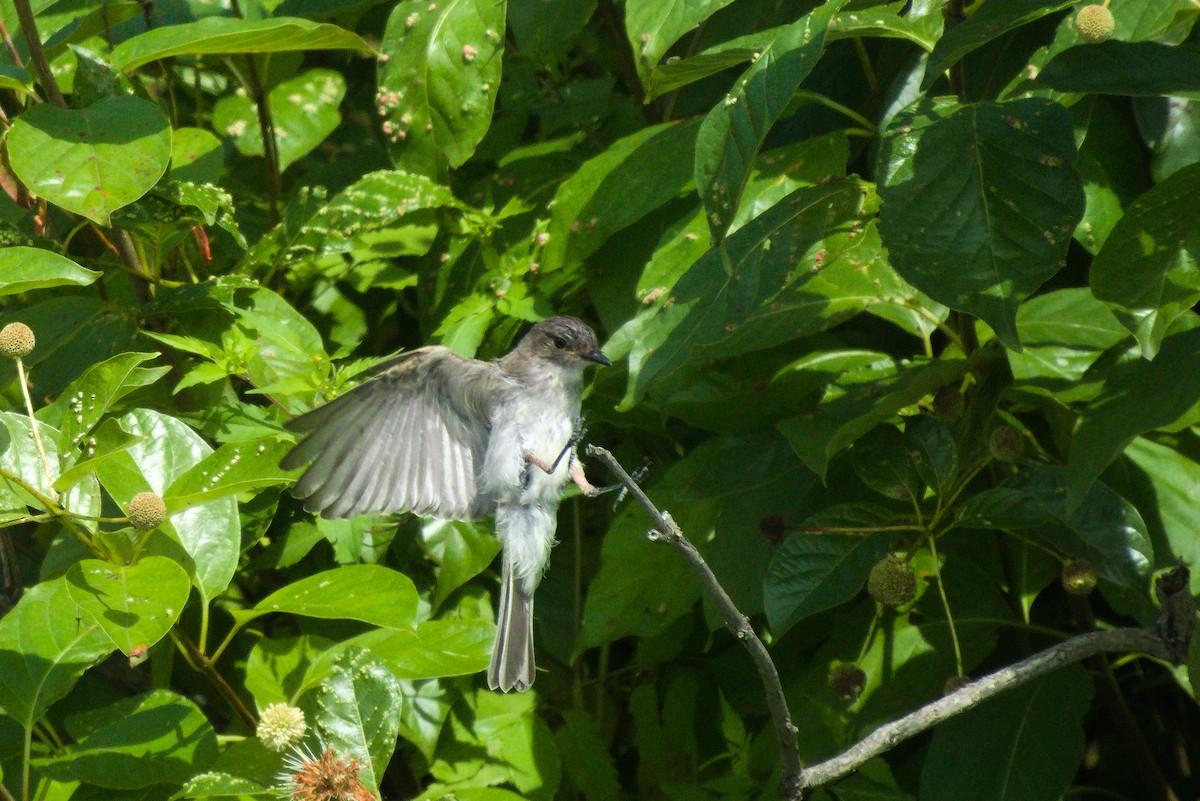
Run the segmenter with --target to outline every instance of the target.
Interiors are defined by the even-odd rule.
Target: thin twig
[[[263,142],[264,154],[267,167],[267,178],[269,202],[269,221],[275,225],[279,220],[278,208],[281,189],[280,165],[275,128],[269,106],[268,94],[260,78],[253,55],[246,55],[248,85],[255,103]]]
[[[24,69],[24,64],[18,52],[6,26],[1,18],[0,20],[0,35],[7,50],[15,65]]]
[[[660,511],[636,482],[606,449],[588,445],[586,453],[599,459],[642,506],[654,522],[655,530],[651,532],[651,539],[669,544],[684,557],[719,610],[729,631],[743,644],[758,670],[764,689],[767,704],[775,727],[781,755],[782,777],[780,791],[785,799],[799,799],[801,789],[800,781],[803,771],[796,734],[776,667],[765,646],[749,624],[748,618],[741,613],[720,584],[710,568],[693,545],[683,534],[668,512]]]
[[[888,751],[900,743],[950,718],[968,710],[997,694],[1020,686],[1060,668],[1103,652],[1140,652],[1166,659],[1166,649],[1153,628],[1126,628],[1079,635],[965,685],[956,691],[878,728],[865,738],[837,756],[808,768],[802,777],[802,788],[807,789],[827,784],[848,775],[870,760]]]
[[[52,486],[54,481],[51,471],[49,462],[40,433],[38,422],[35,417],[23,361],[20,356],[15,359],[18,376],[30,422],[31,430],[43,467],[47,484],[51,489],[52,497],[54,493]]]
[[[253,732],[257,727],[257,722],[255,718],[221,674],[213,666],[211,662],[183,632],[173,632],[172,635],[195,663],[210,679],[219,692]]]
[[[98,558],[107,560],[108,556],[92,541],[90,533],[80,525],[73,514],[63,507],[59,506],[56,501],[42,494],[31,484],[18,475],[0,467],[0,478],[14,483],[30,495],[63,525],[72,532],[76,539]]]
[[[14,5],[23,34],[30,52],[30,59],[48,100],[55,105],[65,107],[66,103],[54,77],[42,46],[29,0],[12,0]]]

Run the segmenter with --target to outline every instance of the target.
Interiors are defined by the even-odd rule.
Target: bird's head
[[[601,352],[592,329],[580,320],[569,316],[554,316],[535,324],[519,343],[518,350],[524,351],[529,355],[565,367],[584,367],[588,362],[611,367],[611,361]]]

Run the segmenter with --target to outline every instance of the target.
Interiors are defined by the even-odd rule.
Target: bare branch
[[[739,611],[698,551],[683,534],[668,512],[659,510],[630,475],[606,449],[588,445],[586,453],[599,459],[616,475],[621,483],[649,514],[655,525],[651,535],[652,540],[664,542],[677,550],[694,570],[702,585],[720,612],[729,631],[743,644],[757,668],[763,685],[767,703],[776,730],[781,756],[782,777],[780,791],[784,799],[797,799],[801,796],[803,769],[796,737],[797,730],[793,724],[776,667],[765,646],[751,627],[748,618]]]
[[[782,767],[781,794],[790,801],[800,798],[804,791],[836,781],[908,739],[999,694],[1039,678],[1059,668],[1102,653],[1142,653],[1177,665],[1186,659],[1198,614],[1189,589],[1189,572],[1183,565],[1156,579],[1156,592],[1163,610],[1155,627],[1085,632],[981,678],[894,721],[886,723],[841,754],[806,769],[801,762],[794,728],[774,662],[745,617],[735,606],[695,547],[686,539],[667,511],[659,510],[633,478],[606,449],[588,445],[586,452],[606,465],[655,523],[650,538],[673,546],[691,566],[722,615],[729,630],[744,644],[758,670],[779,741]]]

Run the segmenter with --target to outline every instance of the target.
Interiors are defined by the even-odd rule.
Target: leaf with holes
[[[62,108],[47,103],[34,106],[14,120],[8,136],[8,154],[14,173],[36,194],[54,204],[102,225],[108,225],[112,212],[135,201],[149,191],[165,173],[171,157],[171,130],[169,120],[153,103],[134,96],[123,95],[105,98],[82,110]]]

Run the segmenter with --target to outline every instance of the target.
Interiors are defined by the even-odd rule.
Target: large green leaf
[[[399,733],[402,696],[398,681],[383,662],[368,650],[345,654],[338,659],[334,671],[323,683],[317,696],[315,724],[320,731],[323,743],[338,752],[360,758],[365,764],[363,774],[371,787],[376,788],[391,757]]]
[[[762,50],[755,62],[738,81],[726,97],[711,110],[702,123],[696,141],[695,182],[706,211],[712,242],[722,242],[737,209],[754,160],[769,131],[821,55],[830,20],[848,0],[827,0],[823,5],[782,31],[779,36]]]
[[[109,418],[95,428],[91,435],[79,443],[79,451],[77,460],[58,475],[53,484],[54,489],[59,492],[65,492],[93,473],[103,462],[115,457],[137,443],[141,442],[143,438],[125,431],[117,419]]]
[[[83,439],[124,396],[139,388],[153,383],[169,371],[170,367],[148,368],[140,367],[146,362],[157,357],[159,353],[123,353],[89,367],[60,394],[54,402],[37,413],[38,419],[58,427],[60,432],[58,444],[61,453],[66,454],[70,448],[82,445]]]
[[[112,643],[99,626],[90,620],[80,621],[77,609],[69,595],[66,579],[56,579],[33,586],[0,621],[0,709],[28,729],[39,719],[49,706],[66,695],[86,670],[112,652]]]
[[[914,286],[946,306],[980,316],[1013,350],[1020,347],[1015,321],[1018,305],[1063,265],[1069,240],[1083,211],[1084,197],[1080,181],[1072,166],[1075,152],[1070,116],[1061,106],[1039,98],[1001,103],[980,103],[962,106],[947,101],[922,103],[896,116],[880,146],[881,233],[897,272]]]
[[[495,627],[490,620],[476,619],[449,619],[426,621],[411,629],[400,628],[367,633],[359,640],[359,644],[384,661],[395,678],[413,680],[473,674],[482,671],[488,664]]]
[[[625,30],[635,57],[635,63],[644,87],[650,89],[650,73],[674,43],[718,10],[730,4],[733,0],[693,0],[689,2],[661,2],[657,0],[629,0],[625,5]]]
[[[143,695],[118,701],[105,709],[104,722],[93,730],[76,745],[68,747],[63,754],[36,761],[38,765],[49,775],[61,781],[78,781],[111,789],[132,789],[161,784],[180,784],[192,776],[207,769],[219,756],[216,733],[204,714],[192,701],[168,690],[159,689]]]
[[[774,552],[764,583],[765,612],[773,634],[778,637],[805,617],[846,602],[859,593],[873,566],[891,550],[895,540],[894,534],[869,530],[885,524],[892,515],[884,508],[863,504],[837,506],[819,513],[803,521],[802,527],[827,528],[832,530],[826,531],[789,533]]]
[[[1016,688],[940,725],[935,731],[922,770],[920,796],[923,801],[1046,801],[1059,798],[1071,784],[1085,753],[1084,719],[1091,703],[1092,681],[1085,670],[1073,664],[1028,685]]]
[[[1006,32],[1074,5],[1077,0],[985,0],[961,23],[949,28],[937,42],[926,66],[922,87],[926,89],[940,77],[944,71],[959,61],[967,54],[998,38]]]
[[[234,616],[243,622],[268,613],[281,612],[319,618],[358,620],[385,628],[408,628],[414,624],[417,612],[418,597],[413,583],[403,573],[378,565],[353,565],[333,569],[303,578],[267,596],[252,609],[237,612]]]
[[[54,204],[106,226],[112,212],[135,201],[152,188],[165,173],[171,158],[171,123],[155,104],[134,96],[122,95],[104,98],[81,111],[47,104],[37,104],[15,119],[7,139],[9,159],[13,169],[30,190]]]
[[[1154,358],[1168,328],[1178,317],[1200,301],[1200,188],[1200,164],[1195,164],[1178,171],[1137,199],[1118,222],[1091,265],[1090,281],[1093,294],[1108,305],[1121,323],[1137,337],[1146,358]]]
[[[1087,391],[1080,382],[1087,370],[1103,352],[1125,338],[1127,334],[1108,309],[1085,288],[1067,288],[1039,295],[1022,304],[1017,315],[1017,328],[1023,347],[1023,351],[1006,353],[1019,386],[1037,388],[1064,402],[1075,400],[1080,391]]]
[[[82,611],[95,620],[120,650],[127,655],[144,651],[164,637],[178,619],[189,596],[191,584],[187,571],[170,559],[160,556],[146,556],[133,565],[119,565],[92,559],[76,563],[67,574],[69,594]]]
[[[377,112],[396,164],[415,172],[439,175],[445,162],[456,168],[470,158],[489,127],[500,84],[506,4],[502,2],[476,2],[472,0],[449,0],[439,3],[428,3],[423,0],[406,0],[393,8],[379,48],[383,53],[378,70]]]
[[[1154,42],[1129,42],[1110,41],[1100,44],[1085,44],[1067,49],[1055,56],[1038,75],[1036,84],[1063,92],[1072,92],[1135,96],[1192,95],[1200,91],[1200,49],[1188,46],[1170,46]]]
[[[780,421],[777,427],[803,461],[820,476],[825,476],[829,460],[877,425],[942,387],[961,378],[967,368],[967,361],[955,359],[899,363],[891,359],[884,359],[866,367],[842,373],[826,389],[823,398],[812,412]]]
[[[635,222],[681,193],[692,179],[692,172],[686,160],[678,157],[681,152],[689,152],[694,146],[698,123],[689,122],[647,127],[614,143],[597,156],[584,163],[557,191],[552,205],[548,239],[542,254],[543,268],[550,269],[580,261],[598,250],[611,235]]]
[[[620,408],[630,409],[653,383],[692,360],[730,357],[767,348],[834,326],[874,303],[887,303],[913,292],[891,271],[870,218],[877,201],[866,185],[852,179],[835,179],[814,187],[804,187],[788,195],[695,262],[668,293],[664,293],[613,335],[605,349],[614,356],[629,354],[629,382]]]
[[[1043,464],[1022,471],[998,487],[980,492],[969,499],[962,510],[960,521],[963,526],[1032,531],[1069,557],[1084,559],[1093,564],[1101,578],[1142,593],[1155,560],[1144,520],[1134,506],[1103,484],[1094,483],[1077,507],[1068,506],[1066,492],[1070,476],[1065,467]]]
[[[500,549],[499,540],[484,528],[472,522],[463,521],[429,520],[421,528],[421,541],[427,556],[438,565],[437,585],[431,602],[435,611],[455,590],[488,567]]]
[[[212,448],[192,429],[177,419],[151,410],[136,409],[119,418],[124,431],[144,439],[98,465],[96,471],[101,483],[111,496],[123,504],[137,492],[152,491],[162,496],[173,482],[212,453]],[[240,554],[241,528],[236,501],[231,496],[188,508],[173,515],[159,528],[183,547],[192,564],[185,564],[205,603],[227,587],[235,571]]]
[[[1200,400],[1200,327],[1166,336],[1154,361],[1127,358],[1114,366],[1097,398],[1084,409],[1071,439],[1069,457],[1068,505],[1072,507],[1081,501],[1088,488],[1108,465],[1118,456],[1136,435],[1172,424]]]
[[[1140,505],[1152,532],[1159,525],[1167,547],[1161,548],[1156,544],[1157,567],[1180,563],[1191,565],[1200,564],[1200,538],[1195,536],[1194,519],[1196,488],[1200,486],[1200,464],[1177,450],[1139,436],[1132,442],[1125,452],[1125,456],[1144,473],[1152,489],[1153,505]],[[1200,573],[1192,572],[1191,579],[1193,594],[1200,592]]]
[[[124,41],[114,49],[111,58],[114,68],[126,72],[148,63],[173,56],[248,53],[270,53],[318,50],[352,50],[362,55],[371,55],[372,49],[357,35],[334,25],[293,18],[249,20],[227,17],[210,16],[190,23],[154,28]]]
[[[169,486],[163,497],[169,511],[174,512],[226,496],[239,494],[290,482],[296,472],[279,469],[279,462],[294,443],[274,437],[267,437],[255,440],[227,443],[181,475]]]
[[[0,248],[0,295],[10,295],[41,289],[69,285],[88,286],[103,274],[82,267],[65,257],[51,251],[31,247],[18,246]]]
[[[43,424],[39,426],[51,472],[48,477],[33,435],[29,418],[24,414],[13,412],[0,412],[0,468],[9,473],[22,479],[43,497],[55,497],[55,493],[51,488],[52,482],[57,478],[55,466],[61,464],[56,445],[59,438],[57,430]],[[37,497],[8,481],[0,481],[0,520],[10,520],[27,517],[27,506],[43,512],[49,511]],[[85,482],[74,487],[64,496],[57,499],[61,505],[80,515],[99,515],[101,501],[99,489],[92,484]],[[95,523],[82,519],[81,523],[84,527],[95,529]]]
[[[341,73],[328,69],[310,69],[275,86],[268,94],[268,104],[275,129],[279,168],[285,169],[312,151],[336,129],[342,118],[338,108],[346,92],[346,83]],[[264,145],[256,103],[245,94],[234,94],[221,99],[213,108],[213,127],[232,138],[239,153],[250,156],[264,155]]]

